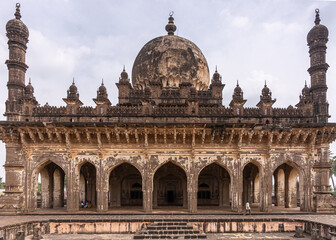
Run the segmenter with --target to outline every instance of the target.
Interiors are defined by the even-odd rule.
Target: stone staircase
[[[179,221],[170,221],[165,220],[161,221],[158,221],[148,225],[139,231],[134,235],[133,239],[207,239],[207,236],[201,231],[199,229],[193,228],[193,226],[187,224],[187,222]]]

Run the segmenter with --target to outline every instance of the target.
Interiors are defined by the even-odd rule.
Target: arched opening
[[[231,200],[230,195],[231,197],[231,185],[230,176],[227,170],[221,166],[215,163],[212,163],[201,171],[198,178],[198,189],[197,200],[198,206],[210,206],[229,207]]]
[[[171,162],[168,162],[159,168],[155,173],[153,183],[154,183],[153,198],[153,207],[164,206],[180,206],[187,207],[187,178],[185,173],[183,169],[176,165]]]
[[[84,207],[85,208],[92,208],[96,206],[97,197],[96,190],[96,169],[94,165],[88,162],[87,162],[82,165],[80,169],[79,188],[79,194],[80,206]]]
[[[137,168],[128,163],[123,163],[112,170],[109,177],[109,207],[134,206],[142,206],[143,199],[142,186],[142,177],[140,173]]]
[[[253,163],[249,163],[244,167],[243,174],[243,191],[242,195],[243,205],[244,207],[246,203],[248,200],[250,204],[252,206],[259,206],[260,200],[260,175],[259,168]]]
[[[299,174],[297,168],[290,165],[286,163],[284,163],[277,168],[273,173],[274,181],[274,192],[275,198],[274,205],[276,206],[288,208],[296,208],[300,205],[299,182]]]
[[[36,187],[37,193],[37,208],[45,209],[48,208],[62,208],[66,206],[66,176],[62,168],[61,168],[56,164],[52,162],[48,162],[45,166],[41,167],[38,173],[38,180],[37,182],[38,186]]]

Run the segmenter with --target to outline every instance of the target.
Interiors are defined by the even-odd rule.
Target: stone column
[[[59,170],[61,169],[56,169],[53,174],[54,187],[53,190],[53,208],[57,208],[65,206],[64,205],[64,174]]]
[[[103,159],[101,156],[100,160],[100,164],[99,169],[97,169],[96,181],[97,181],[96,185],[97,203],[96,202],[98,212],[106,212],[108,209],[108,192],[109,178],[108,174],[105,169],[103,165]]]
[[[232,202],[231,207],[232,211],[239,212],[241,212],[243,209],[242,197],[243,191],[243,173],[241,169],[240,163],[234,166],[238,166],[237,167],[236,171],[233,172],[231,182]]]
[[[109,180],[108,173],[104,172],[102,175],[101,183],[101,204],[99,209],[97,210],[100,211],[104,212],[108,211],[108,207],[109,193]]]
[[[187,183],[188,201],[188,210],[190,213],[194,213],[197,212],[197,202],[198,182],[198,177],[196,174],[192,173],[190,173],[188,177],[187,175]]]
[[[19,211],[23,211],[24,207],[24,201],[23,203],[24,194],[23,190],[24,182],[24,156],[21,155],[21,149],[18,145],[10,143],[6,143],[6,162],[4,166],[6,173],[6,182],[4,195],[0,197],[0,211],[11,211],[9,212],[15,211],[15,212]]]
[[[146,213],[150,213],[152,212],[153,200],[153,177],[152,173],[145,172],[143,175],[142,182],[143,180],[142,184],[143,188],[142,187],[143,195],[143,208]]]
[[[230,204],[230,195],[229,197],[230,191],[230,180],[227,178],[225,178],[222,182],[222,192],[223,190],[222,195],[223,199],[222,206],[229,206]]]
[[[223,189],[225,185],[222,183],[224,182],[221,178],[218,183],[219,193],[219,207],[222,207],[224,203],[224,193],[225,195],[224,191],[225,193],[224,189]]]
[[[260,182],[259,180],[260,186],[260,210],[264,212],[268,212],[271,211],[272,207],[272,172],[270,171],[270,167],[265,167],[265,169],[264,170],[259,172],[259,176]]]
[[[78,169],[77,165],[76,167],[71,156],[69,156],[69,162],[67,178],[67,210],[68,212],[72,212],[79,211],[79,207],[80,201],[79,197],[80,181],[80,169]],[[78,180],[77,178],[78,175]]]

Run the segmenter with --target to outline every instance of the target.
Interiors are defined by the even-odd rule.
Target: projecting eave
[[[305,146],[313,144],[328,144],[332,142],[336,139],[336,123],[318,124],[298,124],[287,127],[276,127],[271,125],[245,124],[218,124],[184,123],[166,124],[144,123],[104,123],[80,122],[76,123],[72,122],[57,123],[27,122],[12,122],[2,121],[0,124],[0,139],[6,143],[11,143],[27,145],[43,145],[47,143],[52,144],[68,145],[89,144],[105,146],[109,146],[112,144],[135,144],[141,146],[151,144],[189,144],[203,146],[206,144],[214,144],[226,146],[238,144],[247,145],[258,145],[262,144],[273,145],[298,145]]]

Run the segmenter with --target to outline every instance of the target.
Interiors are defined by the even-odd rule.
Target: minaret
[[[25,83],[25,74],[28,67],[25,63],[25,56],[28,42],[29,32],[27,27],[21,20],[20,8],[20,4],[17,2],[16,7],[15,18],[9,21],[6,26],[7,35],[8,39],[9,53],[9,58],[6,62],[8,68],[9,74],[7,86],[8,88],[8,98],[6,102],[6,110],[5,115],[9,121],[20,121],[21,104],[21,100],[24,95]]]
[[[320,24],[320,18],[318,8],[314,11],[316,12],[315,25],[310,31],[307,36],[307,42],[309,47],[310,61],[310,67],[308,71],[311,77],[311,87],[313,106],[314,122],[319,123],[324,123],[328,122],[328,116],[329,118],[328,109],[329,105],[327,101],[327,94],[326,73],[329,66],[326,62],[326,44],[328,41],[328,30],[325,26]]]

